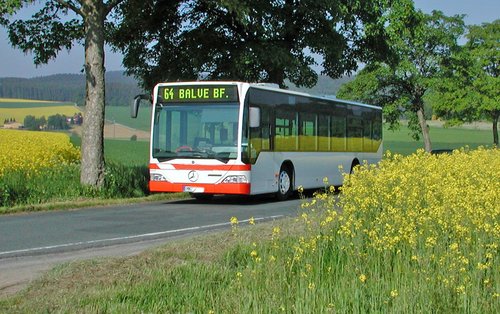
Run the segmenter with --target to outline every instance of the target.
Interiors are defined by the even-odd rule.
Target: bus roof
[[[284,92],[288,94],[313,98],[323,100],[340,102],[340,103],[353,105],[365,107],[382,110],[383,109],[379,106],[372,105],[359,102],[340,99],[333,96],[323,96],[313,95],[308,93],[302,92],[283,89],[279,88],[277,84],[259,83],[250,83],[249,85],[252,87],[265,90],[280,92]]]

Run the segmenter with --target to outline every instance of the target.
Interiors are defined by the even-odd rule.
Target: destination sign
[[[192,102],[233,102],[238,101],[237,85],[193,85],[191,86],[162,86],[158,88],[158,100],[161,102],[173,102],[177,103]]]

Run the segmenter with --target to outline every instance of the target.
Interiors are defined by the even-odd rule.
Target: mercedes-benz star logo
[[[192,182],[196,182],[198,180],[199,176],[198,172],[193,170],[188,173],[188,179]]]

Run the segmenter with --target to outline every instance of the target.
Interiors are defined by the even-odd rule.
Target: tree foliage
[[[37,117],[31,115],[27,115],[24,120],[23,124],[26,129],[34,131],[40,131],[47,123],[47,119],[43,116],[39,118],[35,118]]]
[[[376,62],[368,64],[359,74],[354,81],[343,86],[338,94],[339,97],[367,102],[384,106],[385,119],[395,128],[402,115],[408,118],[413,137],[418,140],[422,134],[426,151],[431,151],[431,143],[427,125],[425,119],[425,97],[432,89],[434,80],[444,74],[443,65],[449,63],[453,52],[458,48],[457,39],[463,34],[464,26],[462,16],[447,17],[442,12],[434,11],[430,14],[425,14],[419,10],[415,10],[411,1],[407,1],[394,6],[386,17],[388,40],[391,51],[391,58],[384,62]]]
[[[359,60],[366,62],[387,54],[388,49],[384,39],[385,34],[382,16],[392,1],[302,0],[269,1],[265,0],[205,0],[185,1],[129,0],[119,8],[122,18],[113,31],[113,42],[124,55],[124,64],[129,73],[141,79],[145,87],[149,89],[160,81],[195,80],[200,79],[223,80],[237,80],[275,83],[285,87],[286,80],[297,86],[313,87],[318,79],[317,69],[320,64],[325,74],[335,78],[357,69]]]
[[[448,78],[435,81],[436,89],[432,96],[433,107],[437,115],[447,120],[448,125],[454,125],[487,118],[492,121],[493,139],[494,144],[499,145],[498,130],[498,123],[500,112],[500,80],[499,76],[500,68],[500,19],[490,23],[486,23],[480,26],[470,26],[467,36],[468,41],[453,57],[453,61],[447,66]]]
[[[21,48],[25,52],[29,52],[33,54],[34,62],[35,65],[45,64],[49,61],[56,58],[57,54],[63,49],[71,50],[74,41],[83,38],[84,32],[81,21],[75,17],[67,20],[69,16],[68,8],[62,4],[56,1],[48,1],[45,5],[28,20],[16,20],[9,24],[9,38],[13,46]]]
[[[6,25],[8,24],[8,20],[6,17],[13,14],[22,7],[23,4],[31,2],[32,1],[16,0],[0,0],[0,25]]]

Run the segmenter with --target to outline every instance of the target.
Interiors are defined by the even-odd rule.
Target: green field
[[[104,148],[105,160],[129,166],[146,166],[149,162],[149,141],[143,141],[117,140],[111,139],[105,139],[104,144]],[[81,138],[73,134],[71,141],[74,145],[79,146],[81,145]]]
[[[150,132],[151,116],[151,107],[144,105],[143,101],[143,106],[139,108],[138,116],[134,119],[130,117],[130,107],[112,106],[106,107],[106,111],[105,114],[106,120],[118,123],[132,128]]]
[[[106,139],[104,146],[106,159],[109,160],[126,165],[135,165],[133,166],[148,165],[149,163],[149,141],[136,141],[116,140]]]
[[[493,140],[491,130],[477,130],[461,128],[457,127],[453,128],[431,127],[430,130],[430,135],[433,149],[454,149],[468,146],[471,148],[475,148],[479,146],[492,146]],[[418,149],[423,149],[423,144],[422,140],[418,141],[413,140],[406,126],[402,126],[398,131],[391,131],[386,128],[385,127],[383,136],[384,142],[384,151],[388,150],[392,152],[407,155],[414,153]]]

